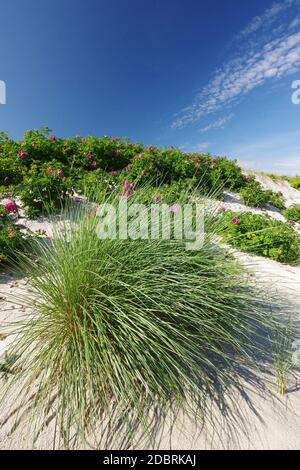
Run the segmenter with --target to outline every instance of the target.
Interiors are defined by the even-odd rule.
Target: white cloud
[[[299,16],[295,18],[291,21],[291,22],[289,26],[290,29],[296,28],[300,23],[300,16]]]
[[[248,36],[256,32],[260,29],[266,29],[270,27],[274,23],[278,17],[278,15],[283,13],[287,9],[292,6],[298,3],[298,0],[286,0],[284,1],[278,1],[273,3],[270,8],[266,9],[264,13],[260,16],[257,16],[241,31],[240,36]]]
[[[187,143],[183,145],[179,146],[179,147],[182,151],[186,153],[193,152],[201,152],[206,150],[209,148],[210,144],[209,142],[204,142],[194,145]]]
[[[201,132],[205,132],[216,129],[224,129],[227,123],[230,122],[234,115],[233,113],[229,114],[229,115],[215,120],[200,130]]]
[[[249,45],[248,37],[245,41],[244,50],[224,64],[220,69],[216,71],[210,81],[195,98],[193,103],[178,114],[171,125],[172,128],[181,128],[196,122],[204,116],[218,111],[234,104],[253,89],[271,80],[278,79],[300,70],[300,32],[291,30],[291,22],[287,33],[283,23],[275,29],[277,35],[274,39],[274,31],[272,27],[267,41],[265,34],[258,48],[257,41],[257,31],[276,20],[280,20],[283,9],[299,5],[299,0],[287,0],[281,4],[276,3],[261,16],[255,19],[240,33],[239,37],[248,36],[255,33],[255,45]],[[293,7],[293,16],[295,19],[295,12]],[[297,26],[296,21],[292,28]]]

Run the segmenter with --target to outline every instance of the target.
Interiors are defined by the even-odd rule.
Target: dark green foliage
[[[257,255],[268,257],[281,262],[292,263],[297,263],[300,259],[300,238],[296,231],[288,224],[259,215],[247,212],[236,214],[230,211],[228,211],[223,214],[221,222],[223,235],[226,241],[235,247],[241,250],[253,253]]]

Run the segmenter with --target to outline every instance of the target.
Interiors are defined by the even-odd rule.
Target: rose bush
[[[260,215],[254,214],[247,212],[237,214],[230,211],[224,211],[220,218],[221,228],[221,232],[225,240],[235,247],[239,249],[282,262],[291,263],[296,263],[300,261],[300,239],[299,235],[290,224],[279,221]]]

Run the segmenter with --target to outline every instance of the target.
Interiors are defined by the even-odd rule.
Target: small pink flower
[[[13,212],[17,212],[18,211],[16,203],[13,201],[11,200],[7,202],[4,207],[5,211],[9,213]]]
[[[131,171],[131,167],[132,166],[128,165],[125,167],[125,171]]]
[[[58,138],[54,135],[51,135],[50,138],[51,141],[56,141],[57,139]]]
[[[97,163],[94,159],[91,163],[92,166],[95,167],[97,166]]]
[[[144,157],[144,155],[143,154],[139,154],[135,156],[134,159],[143,159]]]
[[[161,198],[160,194],[157,194],[157,196],[156,194],[154,198],[156,202],[161,202]]]
[[[138,189],[136,187],[132,182],[130,185],[130,190],[131,188],[134,192],[135,191]]]
[[[90,159],[92,158],[93,154],[89,152],[85,154],[86,157]]]
[[[175,204],[171,206],[170,207],[170,211],[174,213],[178,213],[179,211],[179,206]]]
[[[117,171],[113,170],[111,173],[111,176],[115,177],[117,175]]]
[[[63,174],[62,170],[58,170],[57,172],[57,176],[60,177],[64,176],[63,175]]]
[[[28,152],[24,151],[20,151],[19,153],[19,157],[21,158],[25,158],[28,157],[29,153],[28,155]]]
[[[296,225],[296,221],[295,220],[291,220],[290,223],[293,227],[294,226]]]
[[[236,217],[232,219],[232,223],[235,225],[237,225],[239,221],[240,220]]]
[[[129,190],[131,187],[131,185],[126,179],[123,184],[123,188],[126,190]]]
[[[53,175],[53,173],[54,173],[52,169],[47,169],[45,172],[46,175],[49,176]]]

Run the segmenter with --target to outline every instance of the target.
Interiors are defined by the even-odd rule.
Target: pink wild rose
[[[131,187],[131,185],[126,179],[123,184],[123,187],[126,191],[130,189]]]
[[[28,157],[28,152],[24,151],[20,151],[19,153],[19,157],[22,158],[24,158]]]
[[[16,203],[13,201],[11,200],[7,202],[4,207],[5,211],[9,213],[13,212],[17,212],[18,211]]]

